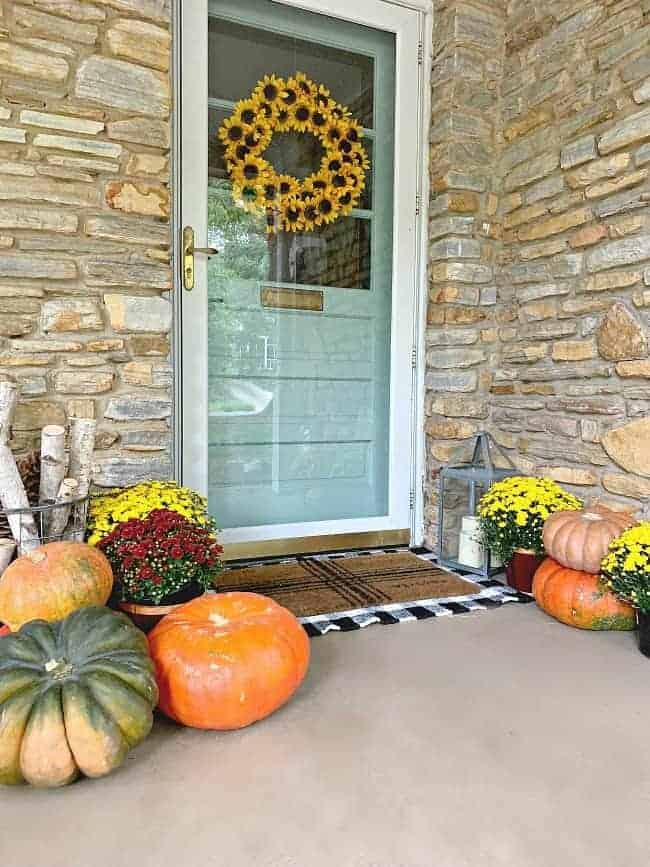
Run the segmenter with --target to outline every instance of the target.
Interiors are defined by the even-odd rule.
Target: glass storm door
[[[414,340],[418,118],[417,13],[374,0],[359,0],[361,23],[266,0],[196,0],[183,4],[182,103],[182,225],[194,228],[196,245],[218,249],[210,259],[196,253],[194,288],[181,290],[182,342],[182,446],[184,482],[204,491],[226,542],[248,553],[255,544],[277,540],[284,551],[336,547],[334,536],[354,534],[361,544],[404,541],[409,539],[412,477],[412,351]],[[330,155],[312,131],[274,131],[264,151],[252,149],[291,185],[303,203],[301,224],[292,232],[286,207],[279,206],[272,190],[240,173],[239,184],[218,135],[220,128],[266,75],[299,82],[301,74],[320,86],[358,122],[368,160],[363,191],[352,211],[329,222],[319,213],[322,201],[353,181],[322,169]],[[347,4],[334,0],[321,4],[328,14]],[[332,187],[313,189],[313,180],[331,178]],[[337,127],[330,100],[328,124]]]

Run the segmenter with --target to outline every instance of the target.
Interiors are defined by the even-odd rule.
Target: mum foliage
[[[121,584],[123,598],[136,602],[152,602],[157,604],[165,597],[177,592],[190,583],[197,583],[205,590],[211,587],[221,567],[220,556],[223,550],[217,541],[211,529],[197,526],[169,508],[152,511],[145,519],[133,519],[120,524],[97,544],[110,561],[115,576]]]
[[[163,509],[174,511],[192,523],[210,530],[214,530],[214,525],[207,511],[207,499],[191,489],[179,485],[173,481],[153,481],[141,483],[127,488],[116,489],[91,499],[88,518],[88,544],[97,545],[101,539],[110,534],[119,524],[135,519],[145,519],[152,511]]]
[[[510,562],[515,550],[520,548],[533,551],[538,554],[544,554],[542,535],[544,523],[550,514],[559,511],[582,509],[582,502],[551,479],[519,476],[512,476],[494,484],[481,499],[478,506],[479,525],[483,544],[505,562]]]
[[[601,566],[601,574],[608,587],[618,596],[645,613],[650,613],[650,523],[645,522],[635,526],[627,530],[611,542],[608,553],[603,560]]]

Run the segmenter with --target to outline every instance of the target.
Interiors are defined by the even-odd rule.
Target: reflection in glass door
[[[208,490],[211,510],[223,528],[268,527],[381,516],[389,513],[392,265],[395,43],[394,34],[278,6],[266,0],[210,3],[208,42],[208,243],[221,251],[208,265]],[[247,210],[231,181],[217,132],[238,101],[247,97],[266,74],[289,77],[299,72],[326,86],[335,100],[347,106],[363,127],[365,147],[370,160],[365,189],[357,208],[349,215],[312,231],[267,233],[265,213]],[[302,180],[318,169],[324,149],[311,133],[276,133],[264,155],[278,171]]]

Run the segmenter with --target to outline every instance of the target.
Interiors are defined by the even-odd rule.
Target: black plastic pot
[[[650,657],[650,612],[644,612],[637,609],[638,637],[640,651],[647,657]]]

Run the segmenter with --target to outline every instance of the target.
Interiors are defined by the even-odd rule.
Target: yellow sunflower
[[[287,84],[288,87],[294,87],[302,96],[313,100],[318,92],[318,87],[304,72],[297,72],[295,75],[288,79]]]
[[[277,207],[267,207],[265,213],[265,218],[266,234],[276,234],[282,227],[282,211]]]
[[[290,107],[296,103],[299,97],[300,93],[298,85],[294,82],[292,83],[286,82],[283,90],[280,96],[280,100],[285,106]]]
[[[258,100],[254,97],[238,101],[232,116],[238,117],[242,124],[247,127],[251,127],[258,121],[259,113],[259,107]]]
[[[330,91],[324,85],[320,84],[317,89],[315,96],[315,103],[322,109],[327,109],[334,106],[335,104],[331,97]]]
[[[264,76],[258,83],[253,93],[260,100],[272,104],[279,100],[281,95],[285,88],[285,81],[274,74]]]
[[[236,145],[242,142],[247,131],[246,127],[243,123],[238,115],[233,115],[225,120],[221,126],[218,133],[219,138],[227,147]]]
[[[319,215],[316,200],[311,197],[304,202],[303,218],[304,216],[304,231],[312,231],[317,227]]]
[[[262,186],[258,184],[250,184],[234,182],[232,191],[233,199],[238,206],[251,213],[258,213],[264,203],[263,190]]]
[[[350,189],[346,188],[337,192],[337,199],[339,207],[339,212],[340,216],[346,216],[350,214],[355,207],[357,203],[354,198]]]
[[[303,181],[302,188],[304,194],[313,199],[327,189],[330,184],[330,177],[328,173],[324,171],[320,171],[309,176]]]
[[[300,188],[300,184],[296,178],[288,174],[284,174],[277,176],[276,180],[278,184],[280,196],[285,200],[286,200],[298,194]]]
[[[292,121],[292,128],[298,132],[305,132],[310,128],[312,121],[312,110],[311,105],[305,100],[301,98],[290,108],[290,114]]]
[[[284,209],[281,222],[283,230],[289,232],[295,232],[304,230],[304,202],[297,196],[290,199],[287,203]]]
[[[325,189],[313,200],[317,213],[314,223],[318,226],[330,224],[336,220],[338,216],[337,209],[337,199],[336,194]]]
[[[289,132],[292,128],[292,117],[290,109],[285,104],[280,104],[278,107],[275,122],[275,131],[280,133]]]
[[[240,163],[235,164],[231,172],[232,177],[234,182],[243,185],[247,184],[254,185],[262,183],[269,170],[269,165],[267,161],[249,152]]]

